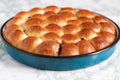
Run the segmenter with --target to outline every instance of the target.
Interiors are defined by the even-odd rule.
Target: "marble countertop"
[[[120,80],[120,42],[116,45],[116,49],[114,53],[110,58],[99,64],[88,68],[76,70],[70,71],[51,71],[36,69],[28,66],[22,65],[24,64],[19,63],[11,58],[4,49],[2,44],[3,44],[1,40],[0,41],[0,80]],[[0,26],[2,26],[5,21],[6,21],[13,16],[18,12],[22,10],[28,10],[34,7],[44,7],[50,5],[56,5],[60,7],[70,7],[84,9],[88,9],[98,13],[102,14],[106,16],[114,21],[120,26],[120,1],[118,0],[0,0]]]

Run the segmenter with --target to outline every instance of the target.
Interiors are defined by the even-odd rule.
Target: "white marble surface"
[[[76,70],[70,71],[49,71],[32,68],[19,63],[14,60],[8,55],[4,49],[3,50],[1,39],[0,42],[0,80],[120,80],[120,42],[117,45],[116,49],[114,53],[110,58],[103,62],[99,64],[88,68]],[[108,17],[113,20],[120,26],[120,1],[118,0],[0,0],[0,26],[7,20],[13,16],[18,12],[22,10],[28,10],[34,7],[44,7],[50,5],[56,5],[60,7],[64,7],[69,6],[71,7],[83,9],[84,8],[100,13]]]

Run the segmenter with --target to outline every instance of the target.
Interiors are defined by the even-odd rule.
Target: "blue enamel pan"
[[[9,55],[14,59],[19,62],[32,67],[44,70],[55,70],[59,71],[63,70],[61,71],[68,70],[73,70],[77,69],[86,68],[100,63],[107,59],[113,54],[115,50],[115,46],[118,41],[119,41],[120,35],[120,30],[117,24],[115,23],[111,20],[116,26],[115,25],[116,29],[116,33],[117,32],[115,41],[109,46],[101,50],[87,54],[75,56],[63,57],[65,56],[56,56],[58,57],[52,56],[48,56],[33,54],[19,49],[13,46],[8,42],[6,40],[3,34],[4,28],[4,27],[7,22],[1,27],[1,38],[4,44],[4,47]]]

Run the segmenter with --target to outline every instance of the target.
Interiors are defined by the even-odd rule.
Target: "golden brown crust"
[[[79,53],[81,54],[85,54],[90,53],[96,51],[95,49],[89,41],[86,40],[82,40],[77,43],[77,44],[79,48]]]
[[[65,34],[75,34],[80,31],[80,27],[79,27],[75,25],[69,24],[63,27],[64,33]]]
[[[68,12],[62,12],[61,11],[60,16],[66,20],[66,21],[71,20],[73,20],[77,19],[76,15],[72,14],[74,13]]]
[[[100,36],[93,38],[91,41],[92,45],[94,46],[96,50],[99,50],[104,48],[108,46],[109,44],[110,43],[106,40],[104,36]]]
[[[106,22],[110,22],[108,19],[102,16],[96,16],[93,18],[96,23]]]
[[[81,40],[80,39],[78,36],[71,34],[66,34],[62,36],[62,39],[63,43],[76,43]]]
[[[43,20],[47,19],[45,18],[47,17],[42,14],[35,14],[29,18],[37,18]]]
[[[28,11],[22,11],[16,14],[11,20],[6,23],[4,30],[4,36],[7,41],[15,47],[21,49],[25,51],[42,55],[55,56],[70,56],[86,54],[99,50],[100,50],[112,44],[116,39],[116,32],[117,32],[114,24],[110,20],[103,16],[95,13],[89,10],[84,9],[78,10],[71,7],[57,8],[59,7],[52,5],[54,6],[50,6],[43,8],[36,7]]]
[[[78,26],[80,25],[80,20],[76,19],[77,20],[70,20],[66,23]]]
[[[45,29],[40,26],[32,26],[25,30],[25,33],[29,36],[34,36],[39,37],[43,36],[46,32],[45,33]]]
[[[108,44],[111,44],[115,39],[115,35],[109,32],[108,32],[103,31],[99,33],[98,36],[106,37],[105,38],[105,40],[110,43]]]
[[[62,43],[60,36],[53,32],[49,32],[51,33],[46,33],[43,37],[42,35],[42,40],[45,41],[52,41],[60,43]]]
[[[29,12],[22,11],[18,13],[17,13],[15,17],[20,17],[26,19],[30,16],[28,13]]]
[[[76,13],[76,10],[70,7],[64,7],[66,8],[61,8],[60,12],[70,12],[74,14]]]
[[[62,43],[62,47],[61,51],[60,56],[72,56],[79,55],[79,47],[77,45],[68,43],[66,44],[65,42],[63,45]]]
[[[83,23],[79,26],[83,29],[91,29],[95,32],[100,32],[100,28],[98,24],[96,23],[89,22],[85,22]]]
[[[57,6],[51,5],[53,6],[48,6],[44,9],[47,13],[47,11],[51,11],[57,13],[59,12],[59,8]]]
[[[44,16],[47,18],[51,16],[56,14],[56,13],[52,11],[48,11],[44,13]]]
[[[35,48],[35,53],[38,54],[52,56],[57,56],[58,54],[59,48],[59,44],[57,42],[51,41],[45,41],[43,42],[37,46],[36,50]]]
[[[47,19],[49,23],[57,24],[62,27],[63,26],[67,24],[67,22],[66,22],[64,17],[62,17],[59,15],[55,15],[48,17],[48,19]]]
[[[101,22],[100,25],[101,31],[104,31],[109,32],[113,34],[117,33],[116,32],[114,25],[110,24],[112,23]]]
[[[29,52],[33,52],[36,47],[40,42],[41,44],[41,40],[39,38],[35,37],[28,37],[26,38],[20,42],[21,43],[17,46],[21,49]]]
[[[78,34],[80,38],[87,40],[91,40],[93,38],[97,36],[97,33],[95,32],[91,29],[83,29],[78,33],[80,34]]]
[[[95,14],[88,10],[84,9],[82,10],[80,10],[76,13],[78,17],[85,17],[92,18],[96,15]]]
[[[43,14],[44,12],[45,11],[41,8],[37,7],[32,9],[29,11],[29,13],[31,16],[35,14]]]
[[[17,46],[23,39],[27,37],[27,36],[23,31],[19,30],[16,30],[12,32],[9,36],[8,40],[15,46]]]
[[[5,26],[5,30],[4,33],[6,37],[9,37],[11,33],[15,31],[16,30],[22,30],[22,28],[15,24],[7,26]]]
[[[24,27],[24,29],[27,29],[32,26],[38,26],[45,27],[47,25],[46,21],[45,21],[41,19],[35,18],[31,18],[33,19],[29,19],[25,22]]]
[[[80,17],[79,20],[80,24],[84,23],[85,22],[93,22],[93,20],[89,18],[85,17]]]
[[[64,33],[63,29],[58,25],[56,24],[50,24],[46,26],[45,29],[47,32],[53,32],[59,35],[60,36],[62,36]]]

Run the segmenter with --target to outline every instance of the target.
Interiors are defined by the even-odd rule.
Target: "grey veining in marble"
[[[4,49],[3,50],[1,39],[0,41],[0,80],[120,80],[120,42],[117,44],[116,49],[114,53],[110,58],[103,62],[97,65],[84,69],[77,70],[71,71],[51,71],[41,70],[29,67],[19,63],[14,60],[8,55]],[[50,5],[56,5],[60,7],[68,7],[66,6],[83,9],[88,9],[104,15],[108,17],[113,20],[120,26],[120,1],[118,0],[0,0],[0,26],[2,26],[4,22],[13,16],[18,12],[22,10],[28,10],[34,7],[44,7]]]

